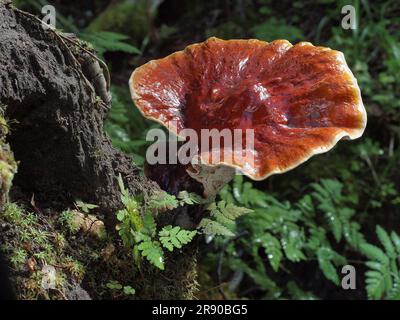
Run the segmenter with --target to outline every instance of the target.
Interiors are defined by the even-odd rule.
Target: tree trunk
[[[29,15],[13,8],[6,1],[0,0],[0,128],[0,206],[6,199],[16,167],[10,148],[18,164],[18,171],[13,182],[26,194],[34,194],[36,199],[58,208],[65,208],[78,199],[99,205],[98,214],[104,217],[109,230],[115,230],[115,212],[121,208],[120,195],[117,178],[120,173],[132,194],[145,191],[149,193],[160,188],[157,184],[141,176],[129,157],[113,148],[103,129],[103,123],[111,102],[100,100],[99,96],[106,100],[83,66],[88,59],[96,60],[63,36],[52,30],[44,30],[40,21]],[[170,258],[173,265],[170,273],[161,275],[156,271],[148,277],[150,289],[145,294],[145,298],[183,298],[192,297],[196,286],[194,253],[197,249],[191,247],[182,256]]]

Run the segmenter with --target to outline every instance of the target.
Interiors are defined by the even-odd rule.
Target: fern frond
[[[140,50],[126,42],[130,38],[125,35],[119,33],[106,31],[100,31],[102,32],[80,33],[79,35],[81,39],[91,44],[97,52],[99,56],[103,56],[107,52],[123,52],[131,54],[141,54]]]
[[[145,214],[143,220],[143,228],[142,232],[149,236],[150,237],[154,237],[154,236],[156,232],[156,223],[154,218],[152,214],[148,212],[148,213]]]
[[[160,191],[155,194],[150,198],[148,202],[148,206],[150,210],[156,213],[160,213],[177,208],[179,206],[179,202],[174,195],[171,195],[164,191]]]
[[[400,238],[397,234],[396,232],[392,231],[390,236],[393,243],[396,249],[397,254],[400,255]]]
[[[303,231],[299,230],[295,224],[287,224],[287,230],[283,233],[283,237],[281,239],[281,244],[286,256],[290,261],[294,262],[298,262],[307,258],[302,251],[304,244],[304,235]]]
[[[164,265],[164,257],[162,249],[159,243],[155,241],[148,240],[140,243],[137,247],[140,251],[143,257],[147,257],[145,258],[152,264],[158,268],[162,270],[164,270],[165,266]]]
[[[218,222],[207,218],[203,218],[200,223],[198,227],[198,229],[202,230],[203,233],[207,235],[219,235],[224,236],[233,237],[235,234],[225,226]]]
[[[368,292],[368,297],[371,299],[375,299],[377,300],[382,298],[385,291],[385,281],[384,276],[381,272],[377,271],[368,271],[365,273],[366,281],[365,279],[367,294]]]
[[[343,265],[346,263],[346,259],[328,247],[321,247],[317,252],[317,256],[319,265],[321,270],[326,278],[330,280],[337,285],[339,285],[340,281],[334,264],[339,264]]]
[[[180,191],[178,195],[178,199],[180,200],[180,204],[183,205],[192,205],[199,204],[204,202],[204,200],[202,197],[195,193],[190,193],[186,191]]]
[[[248,213],[253,212],[253,210],[241,207],[236,206],[230,203],[228,204],[223,200],[216,203],[212,203],[207,209],[210,213],[212,219],[206,218],[202,219],[198,227],[200,229],[206,234],[211,235],[234,236],[234,233],[229,229],[233,229],[235,225],[235,220],[241,216]]]
[[[197,233],[197,231],[190,231],[182,229],[179,226],[173,227],[170,225],[163,228],[159,233],[159,239],[162,245],[167,249],[172,252],[176,248],[180,249],[183,245],[187,244],[192,241],[194,237]]]
[[[238,218],[248,213],[253,212],[254,211],[243,207],[238,207],[231,203],[227,204],[224,200],[218,202],[218,204],[214,203],[209,206],[207,210],[209,210],[211,214],[211,216],[217,218],[215,219],[220,219],[220,218],[224,221],[229,221],[233,222]]]
[[[269,233],[266,233],[261,237],[256,240],[256,241],[260,243],[264,249],[266,253],[272,268],[275,272],[277,272],[279,268],[283,255],[281,248],[281,244],[280,244],[279,240]]]
[[[392,243],[391,239],[389,235],[383,228],[378,225],[376,228],[376,233],[378,237],[378,238],[385,249],[386,252],[389,257],[394,257],[396,256],[395,249]]]
[[[400,300],[400,274],[396,276],[394,280],[393,285],[387,296],[387,299],[390,300]]]
[[[361,251],[370,259],[372,260],[376,260],[380,262],[385,265],[389,264],[389,260],[385,253],[378,247],[375,246],[367,243],[363,243],[365,244],[361,244],[360,247]]]

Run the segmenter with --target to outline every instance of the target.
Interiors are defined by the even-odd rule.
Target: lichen
[[[4,106],[0,105],[0,208],[4,205],[8,198],[8,194],[10,190],[14,176],[17,171],[17,164],[15,160],[12,152],[9,146],[5,141],[5,139],[9,131],[8,125],[6,120],[3,115]]]

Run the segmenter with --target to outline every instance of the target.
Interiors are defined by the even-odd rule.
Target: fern
[[[399,286],[400,282],[399,263],[398,259],[399,255],[398,250],[398,236],[393,230],[390,236],[382,227],[377,226],[376,231],[378,238],[384,249],[384,250],[374,245],[366,243],[361,244],[360,248],[363,254],[370,260],[365,263],[369,270],[365,274],[365,281],[368,297],[372,299],[384,299],[382,298],[393,299],[400,298],[400,291]]]
[[[186,191],[182,191],[178,193],[178,198],[180,201],[180,205],[191,205],[200,204],[205,202],[205,199],[195,193],[189,193]]]
[[[159,237],[160,241],[165,248],[172,252],[176,248],[180,249],[182,246],[187,244],[192,241],[192,240],[197,233],[197,231],[189,231],[181,229],[179,226],[174,227],[170,225],[163,228],[159,233]]]
[[[256,242],[259,242],[265,250],[265,254],[266,253],[272,268],[275,272],[278,271],[283,255],[281,247],[281,245],[278,239],[271,234],[270,233],[266,233],[266,234],[256,240]]]
[[[384,251],[379,248],[379,247],[366,243],[365,243],[360,246],[361,252],[365,255],[370,259],[375,261],[379,261],[381,264],[385,265],[389,263],[389,260]]]
[[[376,227],[376,231],[378,238],[385,249],[385,250],[389,257],[394,258],[396,257],[396,254],[394,246],[388,234],[382,227],[378,226]]]
[[[133,241],[133,232],[138,232],[142,230],[144,224],[141,215],[138,202],[135,198],[129,195],[129,191],[125,187],[120,173],[117,180],[121,193],[121,200],[125,207],[117,212],[117,220],[121,223],[118,227],[119,233],[125,245],[130,245]]]
[[[128,36],[119,33],[106,31],[101,31],[99,32],[90,32],[80,33],[79,35],[81,39],[91,44],[94,48],[99,56],[103,57],[105,52],[122,52],[132,54],[141,54],[140,50],[134,46],[131,45],[126,42],[129,38]]]
[[[340,282],[336,269],[335,264],[343,265],[346,264],[346,259],[335,252],[331,248],[327,247],[322,247],[318,249],[317,254],[319,266],[326,278],[330,280],[338,286]]]
[[[231,237],[233,237],[235,234],[225,226],[218,222],[207,218],[203,218],[200,223],[198,227],[198,229],[202,230],[203,233],[207,235],[213,235],[211,236],[217,235]]]
[[[192,241],[197,232],[184,230],[177,226],[166,226],[157,233],[157,225],[153,214],[166,210],[170,210],[184,204],[188,205],[201,202],[202,198],[186,192],[179,193],[180,201],[174,196],[162,191],[157,193],[151,197],[147,208],[141,204],[139,198],[132,197],[124,185],[121,175],[118,178],[118,183],[121,193],[121,200],[125,207],[117,212],[117,218],[121,223],[118,227],[119,233],[125,245],[132,248],[135,262],[140,266],[140,256],[144,257],[154,266],[162,270],[165,268],[163,247],[172,252],[176,248],[180,249],[185,245]]]
[[[173,195],[168,194],[164,191],[160,191],[153,195],[149,201],[148,202],[149,209],[155,213],[157,213],[164,212],[168,210],[172,210],[178,207],[179,205],[179,200]]]
[[[400,255],[400,237],[393,231],[392,231],[390,236],[393,243],[395,247],[397,254]]]
[[[75,203],[75,205],[85,213],[89,213],[92,209],[98,208],[98,205],[87,203],[84,202],[80,200],[77,200]]]
[[[245,208],[236,206],[231,203],[228,204],[223,200],[217,203],[212,203],[207,209],[210,213],[210,217],[214,219],[203,218],[198,227],[198,229],[202,230],[204,234],[211,235],[216,235],[227,236],[231,237],[235,235],[232,231],[234,227],[236,219],[248,213],[252,212],[252,210]]]
[[[148,212],[146,212],[143,219],[143,225],[142,232],[150,237],[154,237],[156,233],[157,227],[155,220],[152,214]]]
[[[151,238],[150,237],[140,243],[137,247],[140,251],[142,255],[142,256],[146,257],[149,262],[158,268],[162,270],[164,270],[165,267],[164,262],[164,254],[160,245],[159,242],[151,240]]]
[[[346,245],[356,249],[366,242],[360,230],[360,225],[352,220],[355,212],[347,206],[348,199],[342,194],[343,186],[338,180],[322,179],[319,183],[311,184],[312,191],[293,204],[287,201],[281,201],[273,196],[261,192],[240,177],[235,179],[232,186],[225,187],[220,194],[222,199],[237,205],[249,205],[255,210],[240,220],[240,229],[248,231],[250,237],[242,237],[234,243],[239,247],[232,252],[244,251],[246,256],[251,256],[252,262],[247,268],[253,268],[254,262],[259,261],[262,256],[259,251],[253,248],[262,248],[271,267],[272,271],[277,272],[281,269],[285,269],[285,259],[295,263],[308,260],[317,260],[320,269],[326,278],[336,284],[340,285],[340,278],[336,269],[346,263],[346,259],[333,250],[330,243],[330,233],[336,241],[347,240]],[[223,226],[228,226],[228,232],[232,232],[229,221],[222,219],[217,220],[212,214],[211,221],[224,222]],[[218,206],[212,205],[210,209],[218,212]],[[261,273],[261,269],[258,262],[256,267]],[[213,225],[209,229],[217,227]],[[321,215],[325,219],[320,219]]]

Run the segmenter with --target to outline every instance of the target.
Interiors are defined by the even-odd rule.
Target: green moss
[[[9,145],[5,142],[5,138],[9,131],[8,126],[6,120],[3,116],[3,111],[5,107],[0,104],[0,207],[2,207],[8,198],[8,194],[12,184],[12,181],[17,170],[17,164],[11,151]]]
[[[14,203],[8,203],[0,215],[0,222],[11,225],[12,231],[9,236],[7,233],[1,235],[4,239],[6,253],[10,258],[11,265],[16,277],[15,285],[20,299],[35,299],[39,298],[52,299],[63,299],[70,283],[80,283],[84,278],[86,270],[83,263],[76,256],[81,255],[69,248],[64,234],[55,227],[58,223],[57,219],[50,217],[44,217],[28,212]],[[56,268],[55,281],[55,290],[45,290],[42,286],[42,282],[44,275],[42,271],[45,266],[52,266]],[[94,251],[92,249],[84,248],[87,250]]]
[[[75,223],[73,214],[71,210],[66,210],[62,212],[58,220],[61,225],[66,231],[72,233],[70,234],[74,234],[78,232],[79,228],[79,226]]]

